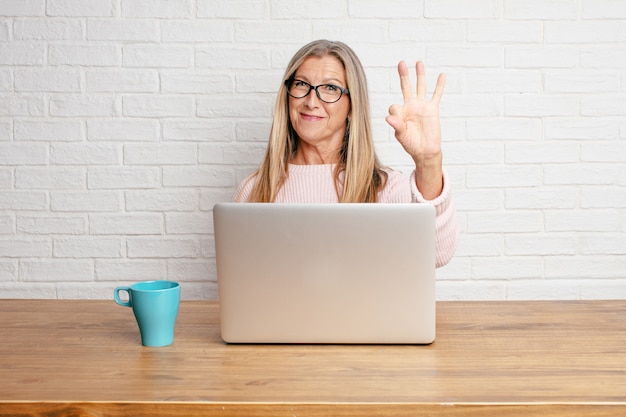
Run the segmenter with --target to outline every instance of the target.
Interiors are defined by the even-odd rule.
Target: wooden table
[[[161,348],[142,348],[132,310],[104,301],[0,300],[0,415],[45,416],[81,415],[134,416],[363,416],[374,415],[431,416],[556,416],[626,416],[626,301],[439,302],[437,308],[438,332],[436,342],[431,346],[380,345],[227,345],[220,340],[217,303],[211,302],[182,302],[173,346]]]

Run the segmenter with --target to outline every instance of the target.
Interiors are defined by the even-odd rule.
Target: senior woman
[[[456,215],[449,184],[442,162],[439,104],[445,84],[445,76],[440,74],[431,101],[426,98],[425,70],[422,62],[416,63],[417,83],[417,95],[413,95],[408,68],[404,62],[400,62],[398,69],[404,105],[391,105],[386,119],[395,131],[395,137],[415,162],[415,170],[408,176],[383,166],[376,156],[372,134],[366,76],[358,58],[352,49],[343,43],[324,40],[318,40],[305,45],[292,58],[287,68],[276,101],[273,122],[265,155],[259,170],[242,182],[237,191],[236,200],[241,202],[312,203],[421,203],[434,205],[436,213],[436,263],[438,267],[447,264],[455,252],[457,240]]]

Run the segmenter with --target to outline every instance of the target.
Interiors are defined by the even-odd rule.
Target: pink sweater
[[[415,171],[409,177],[395,170],[388,170],[388,180],[386,186],[379,194],[379,203],[424,203],[431,204],[435,207],[436,215],[436,263],[437,267],[443,266],[449,262],[455,251],[458,238],[456,220],[456,211],[452,197],[446,172],[444,171],[444,187],[441,195],[433,200],[425,200],[417,188],[415,181]],[[338,198],[335,188],[333,172],[336,165],[331,164],[313,165],[297,165],[289,164],[289,177],[277,195],[276,203],[338,203]],[[241,196],[241,201],[247,201],[254,183],[250,177],[240,184],[236,194]]]

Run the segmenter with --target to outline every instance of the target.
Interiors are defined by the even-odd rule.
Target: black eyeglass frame
[[[288,95],[292,97],[297,99],[306,97],[310,94],[311,90],[314,90],[319,100],[323,101],[322,102],[330,104],[338,102],[345,93],[348,97],[350,95],[349,90],[340,86],[333,84],[326,83],[314,86],[307,82],[299,79],[292,78],[285,81],[286,90]],[[337,99],[333,101],[328,101],[323,99],[320,94],[318,90],[319,87],[323,87],[325,86],[331,86],[339,90],[340,93]],[[295,81],[306,84],[309,88],[308,92],[300,97],[295,96],[289,92],[292,85]]]

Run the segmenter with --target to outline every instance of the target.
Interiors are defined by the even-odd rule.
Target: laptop
[[[221,333],[223,340],[228,343],[387,344],[431,344],[435,338],[435,207],[425,204],[314,204],[250,203],[217,203],[213,209]]]

